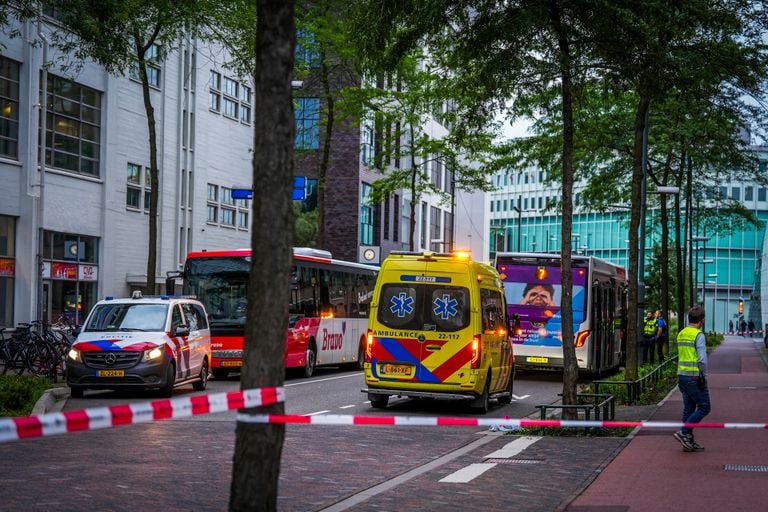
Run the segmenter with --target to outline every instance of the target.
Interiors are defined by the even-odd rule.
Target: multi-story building
[[[62,68],[70,59],[44,44],[35,23],[16,23],[22,37],[0,37],[0,221],[0,326],[10,326],[42,316],[51,319],[63,312],[80,317],[103,295],[123,296],[145,285],[148,238],[149,156],[148,132],[140,82],[131,76],[113,76],[91,61],[76,67]],[[254,109],[252,83],[228,70],[226,51],[187,38],[162,61],[150,63],[151,97],[155,110],[159,158],[158,259],[155,281],[161,287],[166,271],[179,269],[189,251],[250,246],[250,201],[232,199],[231,187],[251,183]],[[328,178],[326,247],[337,259],[358,260],[361,246],[377,249],[370,263],[377,263],[389,250],[406,248],[409,195],[401,190],[383,205],[372,205],[366,196],[378,176],[360,156],[365,146],[363,126],[352,121],[335,132]],[[439,204],[437,198],[426,197],[417,209],[417,248],[429,249],[456,233],[456,245],[473,247],[478,254],[484,246],[482,202],[457,192],[454,207]],[[298,153],[296,174],[308,177],[307,188],[312,189],[319,152],[321,102],[309,87],[295,91]],[[41,93],[46,86],[45,163],[40,166]],[[456,228],[446,214],[456,208]],[[43,53],[49,54],[44,67]]]
[[[720,196],[739,201],[764,224],[759,228],[745,223],[729,232],[708,232],[694,226],[694,276],[699,302],[704,304],[707,314],[707,330],[726,332],[731,320],[736,331],[742,318],[758,327],[768,323],[768,317],[761,321],[762,315],[768,314],[768,307],[761,307],[760,297],[768,296],[768,284],[763,284],[767,292],[761,294],[761,266],[765,233],[765,223],[768,219],[768,191],[764,185],[756,183],[727,182],[717,185]],[[554,208],[547,209],[547,205],[555,204],[560,193],[557,187],[546,184],[544,170],[526,169],[497,174],[492,178],[496,190],[489,194],[489,251],[492,258],[497,250],[539,252],[559,252],[561,247],[561,217]],[[601,213],[590,211],[580,200],[581,184],[574,187],[573,238],[570,242],[575,253],[597,256],[622,265],[628,266],[628,238],[629,212],[620,208],[610,212]],[[659,210],[649,208],[646,219],[646,270],[649,264],[652,248],[660,245],[660,231],[654,228],[658,223]],[[751,147],[762,161],[768,160],[768,147]],[[701,208],[714,206],[702,204]],[[768,275],[768,271],[763,271],[762,276]]]

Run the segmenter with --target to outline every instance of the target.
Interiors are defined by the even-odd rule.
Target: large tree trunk
[[[629,233],[630,242],[629,247],[628,291],[627,334],[627,348],[625,374],[627,380],[635,380],[638,376],[638,354],[639,318],[638,313],[639,291],[638,283],[639,275],[639,258],[645,256],[639,253],[638,247],[641,215],[641,210],[646,207],[642,204],[641,191],[644,172],[643,165],[643,133],[645,129],[646,115],[650,102],[647,96],[642,94],[635,114],[634,134],[632,188],[631,193],[632,206]]]
[[[253,169],[253,208],[252,259],[248,290],[248,307],[245,340],[244,364],[241,382],[242,389],[282,386],[284,379],[284,347],[287,324],[292,256],[293,213],[291,196],[293,177],[293,149],[295,129],[291,84],[295,41],[294,6],[291,0],[257,0],[257,46],[255,68],[255,123]],[[277,509],[278,483],[285,428],[283,424],[258,424],[239,419],[236,428],[236,440],[229,510],[234,511],[273,511]],[[284,403],[280,403],[239,411],[244,415],[284,413]]]
[[[560,305],[563,351],[563,379],[562,404],[577,404],[577,391],[578,369],[575,351],[573,325],[572,286],[573,282],[571,269],[572,248],[571,244],[572,228],[574,169],[573,162],[574,125],[573,116],[573,91],[570,46],[562,21],[558,2],[552,2],[550,11],[551,21],[558,39],[562,84],[563,144],[562,149],[562,163],[563,171],[562,192],[563,196],[562,211],[561,246],[561,301]],[[562,419],[577,419],[577,411],[563,408]]]
[[[661,237],[661,308],[666,325],[667,339],[669,331],[669,266],[669,234],[667,197],[664,193],[659,196],[660,202],[660,218],[662,230]],[[668,158],[664,169],[663,180],[664,185],[668,184],[670,159]],[[659,340],[660,344],[665,340]]]
[[[151,100],[145,55],[146,49],[143,45],[139,33],[135,33],[134,38],[138,60],[138,69],[142,87],[143,100],[147,121],[150,155],[150,199],[148,220],[149,234],[146,273],[146,280],[144,292],[149,295],[155,294],[156,282],[155,282],[157,267],[157,234],[159,191],[159,178],[157,138],[154,110]]]
[[[685,238],[682,230],[681,221],[681,204],[680,197],[682,192],[684,163],[686,158],[685,150],[681,151],[680,166],[676,181],[679,192],[675,197],[675,231],[676,235],[675,240],[677,270],[677,287],[676,291],[677,303],[677,316],[678,332],[682,329],[684,325],[686,300],[685,302],[685,279],[687,266],[683,251]],[[671,341],[668,347],[671,348]]]

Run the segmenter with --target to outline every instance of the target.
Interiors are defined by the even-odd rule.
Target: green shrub
[[[30,415],[35,404],[42,395],[46,389],[50,388],[52,384],[50,380],[40,377],[32,377],[12,375],[4,375],[0,377],[0,416],[26,416]]]

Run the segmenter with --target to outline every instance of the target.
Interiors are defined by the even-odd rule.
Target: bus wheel
[[[307,349],[304,370],[304,376],[307,378],[312,377],[315,368],[316,362],[316,355],[315,348],[314,344],[310,344]]]
[[[370,394],[369,392],[368,397],[373,408],[382,409],[386,408],[388,404],[389,396],[381,394]]]
[[[359,346],[358,355],[357,365],[356,363],[355,369],[363,371],[362,370],[364,369],[365,355],[365,346],[362,340]]]
[[[473,410],[475,412],[479,414],[486,414],[489,410],[489,399],[490,387],[491,375],[489,371],[486,381],[482,394],[478,397],[471,401],[470,406]]]
[[[498,397],[498,402],[502,404],[510,404],[512,400],[513,391],[514,383],[514,369],[509,377],[509,381],[508,385],[507,394],[502,395]]]

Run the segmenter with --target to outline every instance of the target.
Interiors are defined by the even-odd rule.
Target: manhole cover
[[[723,468],[727,471],[733,471],[756,472],[763,472],[768,473],[768,466],[762,465],[733,464],[726,464]]]

